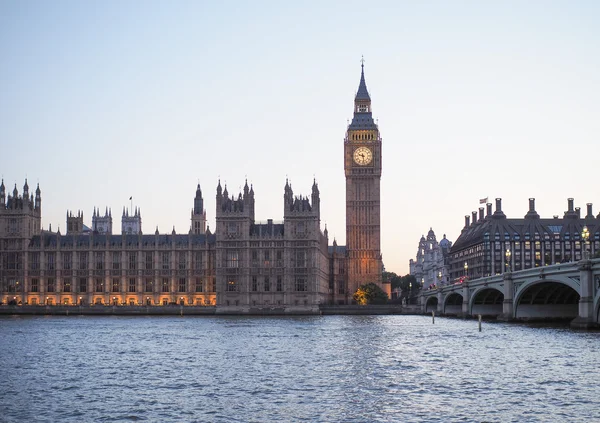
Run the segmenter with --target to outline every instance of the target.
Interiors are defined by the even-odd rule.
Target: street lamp
[[[511,270],[510,260],[511,258],[511,253],[510,249],[507,248],[505,253],[506,263],[506,267],[508,272],[512,271]]]
[[[437,277],[438,281],[438,285],[441,286],[442,276],[442,272],[440,271],[438,271]]]
[[[412,291],[412,282],[409,282],[409,294],[408,301],[409,305],[411,303]]]
[[[466,262],[465,261],[464,266],[465,278],[468,277],[468,263]]]
[[[587,246],[588,246],[589,238],[589,234],[590,236],[587,226],[584,226],[581,235],[581,237],[583,241],[583,259],[589,259],[589,252]]]

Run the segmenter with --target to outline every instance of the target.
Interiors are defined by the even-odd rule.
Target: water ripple
[[[429,318],[417,316],[375,316],[182,318],[88,317],[0,317],[0,356],[3,372],[0,382],[0,421],[123,422],[350,422],[579,422],[600,421],[598,388],[600,347],[598,333],[579,333],[559,328],[485,323],[483,332],[477,332],[477,322],[438,318],[433,326]]]

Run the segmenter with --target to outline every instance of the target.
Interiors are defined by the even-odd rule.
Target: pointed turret
[[[0,203],[3,205],[5,205],[6,199],[6,189],[5,187],[3,177],[0,186]]]
[[[361,62],[361,77],[358,90],[356,95],[355,97],[355,101],[367,101],[370,103],[371,100],[367,89],[364,74],[364,59],[362,59]]]
[[[27,180],[27,178],[26,177],[23,189],[23,198],[25,199],[29,197],[29,188]]]

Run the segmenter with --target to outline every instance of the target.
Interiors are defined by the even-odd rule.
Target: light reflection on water
[[[581,333],[563,329],[484,322],[481,334],[475,321],[437,318],[434,326],[428,316],[399,316],[253,317],[77,317],[0,317],[0,421],[99,422],[134,421],[171,422],[570,422],[600,421],[600,333]]]

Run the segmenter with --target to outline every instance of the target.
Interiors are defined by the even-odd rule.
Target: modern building
[[[0,187],[0,302],[20,304],[187,305],[213,305],[222,310],[282,309],[287,312],[314,310],[321,304],[349,304],[359,284],[370,282],[381,283],[382,261],[380,247],[380,211],[381,137],[372,116],[370,97],[366,87],[363,64],[359,86],[354,103],[354,117],[346,132],[344,147],[348,246],[329,245],[327,229],[321,230],[319,188],[314,180],[310,196],[295,196],[287,179],[284,188],[283,221],[256,222],[254,189],[246,183],[242,192],[231,196],[219,182],[216,191],[216,227],[213,234],[208,227],[201,188],[197,186],[188,234],[160,234],[157,227],[154,234],[143,234],[140,209],[123,209],[120,234],[113,234],[112,210],[106,208],[104,214],[94,207],[91,229],[85,225],[83,212],[67,212],[67,234],[41,229],[41,193],[39,185],[33,198],[26,181],[21,197],[15,185],[12,195],[6,196],[4,181]]]
[[[452,242],[447,239],[444,233],[443,239],[438,243],[434,232],[431,227],[426,237],[422,236],[419,243],[416,259],[410,259],[409,264],[410,274],[414,276],[423,289],[428,289],[432,286],[438,286],[449,282],[449,268],[450,250],[452,246]]]
[[[467,277],[471,279],[513,271],[581,260],[585,253],[595,256],[600,252],[600,214],[594,217],[591,203],[587,203],[587,213],[582,217],[580,207],[574,208],[574,200],[569,198],[563,217],[541,218],[535,209],[535,198],[529,198],[529,209],[523,218],[507,218],[502,209],[502,199],[496,198],[496,210],[492,213],[492,203],[487,203],[485,208],[479,208],[479,212],[473,211],[471,216],[465,215],[465,224],[458,238],[451,247],[450,256],[450,279],[455,280]],[[587,232],[588,240],[583,234]]]

